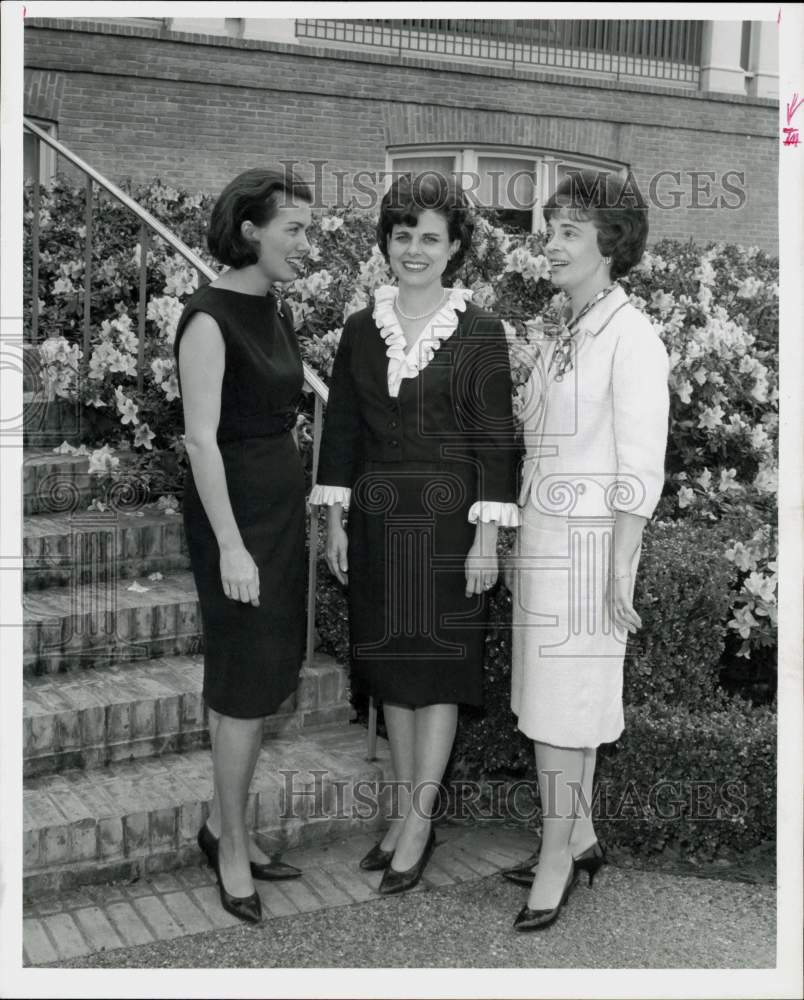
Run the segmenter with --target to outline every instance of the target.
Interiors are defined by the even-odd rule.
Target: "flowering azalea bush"
[[[733,572],[724,628],[734,642],[734,657],[768,659],[775,645],[777,539],[774,531],[778,421],[778,263],[759,250],[718,244],[705,248],[664,240],[653,246],[622,284],[655,326],[670,356],[671,421],[665,493],[657,513],[659,521],[690,521],[717,526],[723,553]],[[97,418],[90,423],[87,438],[99,484],[138,477],[152,496],[175,493],[184,461],[180,401],[172,347],[183,304],[200,280],[195,270],[157,238],[150,239],[146,259],[147,300],[144,306],[144,342],[140,344],[140,222],[114,200],[97,193],[92,235],[90,344],[84,353],[85,192],[58,177],[41,191],[39,279],[39,373],[46,398],[79,399]],[[369,303],[375,288],[392,280],[386,262],[375,244],[375,220],[348,206],[317,218],[310,233],[312,248],[307,272],[281,290],[293,310],[303,359],[327,381],[346,317]],[[544,336],[559,323],[564,299],[551,287],[542,236],[510,232],[479,215],[473,245],[457,282],[473,290],[473,302],[502,318],[511,353],[515,412],[521,412],[525,387]],[[214,199],[155,182],[131,194],[206,261],[205,228]],[[25,282],[29,303],[32,292],[30,230],[32,203],[30,187],[25,200],[26,235]],[[298,424],[300,445],[309,456],[312,440],[309,402]]]

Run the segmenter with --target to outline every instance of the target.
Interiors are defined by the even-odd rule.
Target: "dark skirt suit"
[[[467,302],[470,293],[455,289],[409,353],[393,310],[395,288],[377,289],[375,305],[351,316],[345,325],[333,369],[316,485],[311,502],[348,504],[350,643],[354,687],[381,700],[412,706],[445,703],[482,703],[482,668],[488,599],[487,594],[466,596],[465,559],[474,539],[477,518],[516,525],[515,486],[516,472],[509,358],[501,322]]]
[[[183,512],[188,548],[200,605],[204,638],[204,698],[210,709],[234,718],[253,718],[273,714],[296,688],[303,654],[305,618],[305,515],[303,466],[292,434],[303,381],[302,363],[292,323],[274,295],[258,296],[205,285],[191,296],[180,319],[174,346],[177,368],[180,342],[191,316],[200,311],[216,320],[225,342],[225,363],[217,439],[224,465],[227,488],[234,516],[245,546],[259,568],[260,607],[227,598],[221,583],[219,546],[197,491],[191,467],[186,473]]]

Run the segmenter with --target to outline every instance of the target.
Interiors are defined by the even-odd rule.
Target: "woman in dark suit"
[[[353,685],[382,702],[401,806],[382,839],[360,864],[366,870],[385,870],[379,890],[384,895],[407,890],[418,882],[434,845],[431,816],[454,741],[459,703],[480,705],[487,593],[498,577],[496,548],[498,525],[517,525],[510,364],[501,321],[473,306],[469,290],[445,287],[442,281],[457,271],[471,243],[473,226],[465,196],[453,181],[434,173],[398,179],[383,199],[376,238],[398,284],[377,289],[373,306],[350,316],[345,325],[333,369],[317,482],[309,501],[328,505],[327,561],[333,573],[348,587]]]

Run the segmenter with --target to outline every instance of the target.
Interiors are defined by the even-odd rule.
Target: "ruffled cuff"
[[[485,523],[495,521],[499,527],[518,527],[520,523],[518,506],[514,503],[508,502],[486,501],[477,501],[471,507],[468,514],[469,523],[477,524],[478,520]]]
[[[342,503],[344,511],[348,510],[351,497],[351,489],[346,487],[322,485],[316,484],[313,488],[307,502],[309,505],[328,506],[338,503]]]

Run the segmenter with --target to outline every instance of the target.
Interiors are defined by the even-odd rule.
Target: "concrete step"
[[[148,589],[144,592],[131,591],[131,581],[118,579],[111,573],[109,560],[100,558],[96,563],[96,572],[91,582],[23,593],[24,642],[23,663],[25,673],[38,675],[89,667],[107,667],[117,662],[199,652],[201,641],[200,612],[192,573],[184,571],[172,572],[159,581],[141,580],[136,582]]]
[[[49,514],[74,511],[87,507],[92,498],[94,485],[88,471],[88,457],[57,454],[51,449],[32,448],[27,450],[23,465],[23,511],[25,515],[40,513]]]
[[[60,398],[48,399],[42,384],[32,384],[23,394],[23,443],[25,447],[55,447],[66,441],[71,444],[78,445],[86,438],[89,430],[89,415],[84,407],[76,401]],[[24,380],[24,391],[27,386]]]
[[[196,835],[207,815],[212,792],[210,752],[201,749],[185,753],[112,764],[97,771],[68,770],[57,775],[29,779],[23,795],[24,890],[29,899],[65,891],[81,885],[135,878],[199,861]],[[377,760],[366,761],[366,734],[362,726],[348,724],[314,733],[289,734],[270,739],[261,749],[249,797],[247,813],[248,823],[260,832],[262,847],[273,852],[323,842],[329,838],[381,825],[390,808],[390,790],[382,785],[392,776],[387,745],[379,740]]]
[[[109,487],[98,477],[89,473],[89,457],[84,455],[60,454],[53,447],[26,448],[23,466],[23,515],[56,514],[85,512],[93,499],[103,500],[110,509],[129,512],[141,509],[150,499],[147,483],[133,473],[130,480],[116,482]],[[121,460],[117,470],[124,470],[133,457],[129,451],[114,452],[114,457]]]
[[[23,689],[24,774],[26,778],[55,773],[70,768],[100,768],[112,762],[186,751],[208,746],[206,709],[202,699],[203,659],[200,655],[167,657],[82,671],[25,678]],[[351,712],[346,671],[333,658],[317,653],[312,665],[302,667],[297,690],[274,715],[265,720],[265,736],[286,735],[331,724],[348,723]]]
[[[109,562],[108,574],[123,579],[190,567],[181,514],[167,514],[153,505],[138,511],[125,513],[119,511],[36,514],[23,519],[23,552],[24,558],[23,585],[26,590],[91,582],[97,575],[97,562],[100,555]]]

